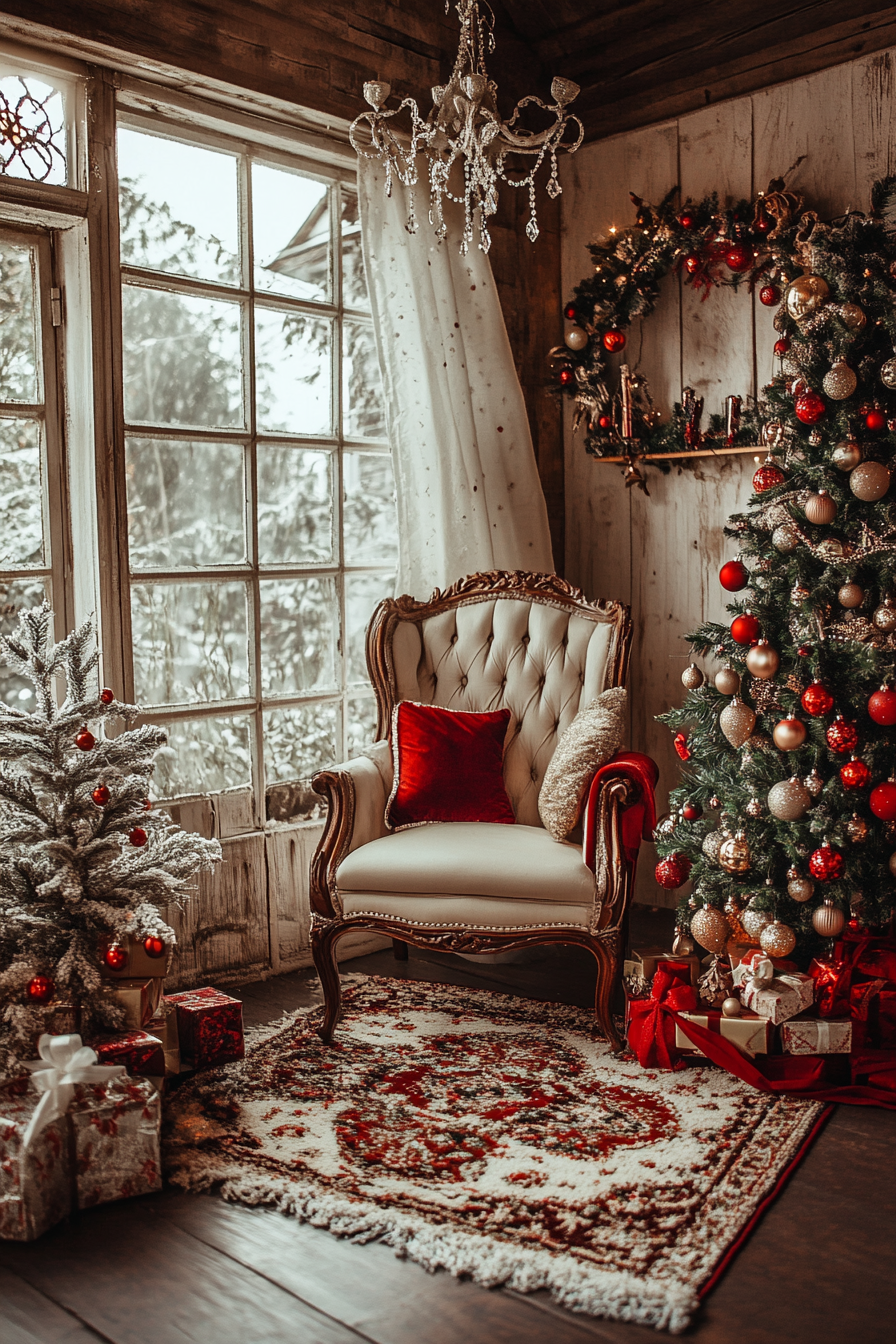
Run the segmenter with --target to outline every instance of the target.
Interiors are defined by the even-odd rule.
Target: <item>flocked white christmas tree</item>
[[[117,700],[111,690],[96,691],[97,656],[92,619],[57,644],[52,639],[53,615],[47,603],[20,614],[17,633],[0,639],[0,659],[33,683],[37,697],[33,713],[0,704],[0,1076],[33,1054],[37,1036],[51,1027],[61,1004],[70,1006],[84,1038],[121,1026],[123,1014],[114,997],[114,982],[102,977],[103,962],[129,939],[151,940],[149,946],[165,953],[175,940],[174,931],[163,921],[159,908],[188,898],[192,878],[221,859],[218,843],[181,830],[166,814],[150,810],[148,795],[154,757],[167,740],[165,730],[152,726],[131,727],[141,710]],[[64,677],[66,699],[58,704],[55,691]]]

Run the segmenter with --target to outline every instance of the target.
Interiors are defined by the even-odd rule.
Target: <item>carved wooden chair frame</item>
[[[595,956],[598,968],[594,1010],[595,1022],[615,1050],[623,1047],[611,1013],[611,997],[618,978],[623,948],[625,920],[633,886],[635,864],[627,858],[622,840],[621,815],[636,788],[626,776],[605,776],[599,790],[591,789],[584,818],[586,860],[593,869],[598,851],[603,853],[606,876],[599,930],[549,928],[502,932],[490,928],[426,929],[391,918],[376,916],[343,917],[331,898],[336,872],[347,851],[353,829],[355,810],[355,786],[351,774],[327,769],[314,776],[311,787],[329,801],[325,829],[311,863],[312,953],[324,992],[325,1012],[319,1035],[329,1042],[341,1011],[341,985],[335,950],[341,935],[361,929],[391,937],[397,960],[407,958],[407,945],[448,952],[489,953],[555,943],[584,946]],[[577,612],[590,619],[616,627],[606,686],[624,685],[630,656],[631,623],[629,607],[617,602],[591,603],[581,591],[557,576],[519,571],[491,571],[474,574],[420,602],[408,596],[384,600],[374,612],[367,634],[367,662],[378,705],[377,739],[388,737],[396,694],[396,680],[392,657],[392,638],[401,621],[418,622],[458,606],[508,594]]]

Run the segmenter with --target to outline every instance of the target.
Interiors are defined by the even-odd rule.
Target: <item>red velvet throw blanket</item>
[[[622,815],[622,841],[626,857],[631,863],[636,860],[642,839],[650,839],[656,826],[655,788],[658,778],[658,767],[650,757],[635,751],[619,752],[598,769],[592,779],[586,804],[584,829],[585,839],[585,862],[593,871],[595,859],[597,806],[600,791],[606,778],[624,776],[636,785],[635,795],[625,808]]]

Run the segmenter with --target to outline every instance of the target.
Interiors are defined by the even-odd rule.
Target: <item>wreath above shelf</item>
[[[584,425],[586,450],[596,458],[626,462],[626,483],[647,490],[638,465],[652,459],[660,463],[729,451],[755,451],[762,435],[762,408],[729,395],[724,416],[714,414],[703,428],[703,400],[687,387],[666,422],[654,405],[644,375],[622,363],[616,380],[607,358],[624,350],[630,323],[653,313],[664,277],[675,272],[706,299],[717,286],[757,290],[764,306],[777,307],[795,282],[810,282],[811,240],[819,215],[804,209],[802,197],[786,190],[784,178],[776,178],[755,198],[722,208],[717,193],[677,205],[678,189],[674,187],[657,206],[631,194],[637,217],[629,228],[611,228],[606,237],[590,245],[594,271],[579,284],[563,313],[570,325],[563,344],[550,351],[549,360],[561,394],[575,402],[574,432]],[[849,340],[855,315],[848,303],[827,314]],[[775,353],[785,361],[790,341],[785,337],[775,343]],[[848,224],[849,216],[819,227],[829,229]]]

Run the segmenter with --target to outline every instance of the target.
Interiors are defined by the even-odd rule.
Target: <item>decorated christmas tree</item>
[[[764,392],[764,440],[770,455],[755,473],[749,509],[728,521],[733,556],[721,569],[720,582],[735,597],[729,625],[708,623],[687,637],[695,652],[720,663],[708,680],[694,663],[682,674],[688,693],[683,705],[664,714],[683,762],[682,781],[670,797],[673,811],[658,833],[657,882],[671,890],[692,883],[678,910],[678,928],[712,951],[721,951],[732,935],[758,942],[773,956],[823,954],[846,923],[877,930],[891,919],[896,893],[896,503],[891,485],[896,447],[896,237],[890,212],[896,188],[889,178],[874,187],[871,214],[853,213],[827,224],[798,211],[753,253],[770,290],[782,301],[775,318],[780,371]]]
[[[0,1075],[14,1069],[20,1060],[33,1056],[38,1036],[68,1014],[85,1038],[121,1026],[123,1013],[115,998],[115,982],[103,977],[103,969],[121,966],[129,940],[141,939],[149,956],[164,957],[174,942],[174,932],[161,918],[160,907],[183,900],[195,875],[221,858],[219,845],[177,828],[168,816],[151,811],[148,794],[154,756],[167,739],[164,730],[150,726],[132,727],[140,708],[118,701],[110,689],[96,690],[97,653],[91,620],[54,645],[52,610],[46,605],[20,614],[17,633],[0,639],[0,658],[35,685],[36,705],[33,713],[0,705]],[[56,693],[63,678],[66,694],[59,704]]]

